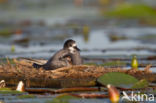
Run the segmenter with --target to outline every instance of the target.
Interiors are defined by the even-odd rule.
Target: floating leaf
[[[12,90],[9,88],[0,88],[0,94],[24,94],[26,92],[15,91],[17,90]]]
[[[10,91],[12,89],[8,88],[0,88],[0,91]]]
[[[29,94],[31,95],[23,95],[17,97],[20,99],[24,99],[31,98],[35,98],[36,96]]]
[[[23,92],[21,92],[13,90],[2,90],[1,89],[0,94],[23,94]]]
[[[76,99],[78,98],[68,94],[62,94],[58,96],[55,98],[60,99],[68,100],[71,99]]]
[[[79,99],[76,97],[72,96],[68,94],[63,94],[61,95],[60,95],[55,98],[51,101],[47,101],[46,103],[69,103],[69,100],[74,99]]]
[[[154,8],[151,7],[147,5],[139,4],[129,4],[125,3],[127,4],[122,4],[115,8],[114,9],[114,10],[107,12],[107,15],[110,16],[115,17],[130,18],[140,18],[138,19],[143,18],[147,18],[152,17],[152,18],[156,16],[156,12],[155,12]]]
[[[131,88],[136,89],[140,88],[144,88],[148,87],[149,84],[147,80],[143,79],[141,80],[132,86]]]
[[[115,66],[113,67],[118,66],[126,66],[126,63],[121,61],[111,61],[109,62],[104,62],[106,63],[99,65],[102,66],[108,66],[110,67]]]
[[[139,81],[134,77],[130,75],[124,73],[116,72],[110,72],[112,73],[107,73],[99,77],[97,80],[100,84],[105,85],[111,84],[111,85],[119,87],[129,88],[133,85]]]

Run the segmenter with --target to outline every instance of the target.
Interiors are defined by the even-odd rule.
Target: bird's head
[[[69,50],[72,54],[75,50],[80,51],[80,50],[77,46],[76,42],[74,40],[70,39],[69,39],[64,43],[64,47],[62,48],[66,49],[70,49]]]

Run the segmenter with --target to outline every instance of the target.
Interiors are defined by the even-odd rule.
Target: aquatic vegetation
[[[8,88],[0,88],[0,91],[10,91],[12,89]]]
[[[9,29],[4,29],[0,30],[0,36],[3,37],[10,37],[13,33],[13,31]]]
[[[5,88],[0,90],[0,94],[22,94],[23,92],[18,91]]]
[[[155,42],[156,40],[156,35],[154,34],[147,34],[149,35],[145,35],[137,37],[138,40],[141,40],[149,42]]]
[[[82,27],[82,31],[83,37],[85,42],[88,42],[89,39],[90,27],[86,25]]]
[[[97,64],[95,63],[85,63],[85,65],[93,66],[97,66]]]
[[[115,66],[119,67],[122,66],[120,67],[128,65],[125,63],[127,62],[119,61],[109,61],[107,62],[106,62],[102,64],[90,63],[86,63],[85,65],[95,66],[99,66],[110,67],[117,67]]]
[[[6,87],[6,83],[5,80],[1,80],[0,83],[0,88],[5,88]]]
[[[149,84],[147,80],[143,79],[139,81],[134,77],[130,75],[124,73],[116,72],[110,72],[112,73],[107,73],[101,76],[97,79],[98,82],[103,85],[107,85],[110,84],[114,86],[127,88],[136,89],[144,88],[148,87]]]
[[[154,8],[151,7],[143,4],[122,4],[118,6],[111,11],[107,12],[106,15],[109,16],[113,17],[126,18],[139,18],[137,19],[146,18],[154,18],[156,17],[156,13],[154,9]]]
[[[24,95],[18,96],[19,99],[23,99],[34,98],[37,96],[30,94],[28,95]]]
[[[113,86],[109,84],[110,85],[107,85],[108,92],[109,94],[109,98],[111,102],[112,103],[118,103],[120,98],[120,94],[118,90]]]
[[[149,84],[147,80],[143,79],[139,81],[130,88],[136,89],[140,88],[144,88],[148,87]]]
[[[14,60],[10,58],[0,58],[0,64],[15,64]]]
[[[109,68],[111,67],[94,66],[82,65],[67,67],[65,67],[54,70],[46,71],[48,70],[40,69],[38,70],[32,67],[32,64],[31,59],[24,59],[20,58],[22,59],[18,59],[15,61],[15,65],[8,63],[10,64],[4,64],[0,66],[0,75],[3,80],[3,78],[7,79],[7,85],[15,85],[17,86],[18,81],[23,80],[25,80],[26,85],[29,85],[29,87],[58,87],[56,88],[63,87],[83,87],[94,86],[97,84],[96,79],[101,76],[108,73],[109,72],[119,72],[132,75],[136,77],[137,78],[142,79],[146,78],[149,82],[155,82],[155,77],[156,75],[154,73],[148,72],[150,70],[138,70],[138,71],[130,69],[131,70],[124,69],[119,67]],[[124,80],[123,78],[121,79],[121,76],[117,76],[120,77],[119,80]],[[114,78],[113,81],[116,81],[116,77],[114,76],[115,80]],[[47,81],[49,82],[45,82],[45,78]],[[125,78],[125,82],[126,80],[128,82],[126,78]],[[25,79],[28,78],[30,78],[31,79]],[[14,82],[11,81],[15,80],[14,81]],[[110,81],[112,80],[107,80]],[[7,70],[7,74],[6,72]]]
[[[131,68],[137,70],[138,70],[138,64],[139,66],[138,61],[136,55],[133,55],[131,63]]]
[[[69,103],[69,100],[76,99],[78,99],[78,97],[76,97],[66,94],[62,94],[58,96],[52,100],[50,101],[45,102],[48,103]]]
[[[19,81],[19,82],[17,86],[16,91],[24,92],[25,91],[25,87],[23,81]]]
[[[14,53],[15,51],[15,45],[12,45],[11,48],[11,52]]]
[[[102,64],[98,65],[101,66],[109,66],[107,67],[111,66],[109,67],[114,67],[118,66],[116,67],[122,66],[126,66],[126,63],[122,61],[109,61],[111,62],[106,62]]]
[[[110,36],[109,34],[109,39],[113,42],[120,40],[125,40],[129,38],[125,36],[114,35],[116,34],[111,34]]]
[[[133,85],[137,83],[138,81],[136,78],[130,75],[124,73],[116,72],[110,72],[112,73],[107,73],[101,76],[97,79],[97,83],[98,82],[103,85],[107,85],[110,84],[114,86],[120,87],[129,88]]]

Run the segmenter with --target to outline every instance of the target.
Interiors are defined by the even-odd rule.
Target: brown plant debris
[[[147,66],[148,69],[142,70],[138,70],[138,71],[130,69],[131,70],[127,70],[123,68],[108,68],[93,66],[82,65],[74,66],[59,68],[55,70],[51,70],[37,69],[33,68],[32,65],[33,62],[31,62],[28,60],[21,60],[23,61],[17,60],[15,58],[14,62],[16,63],[12,64],[8,61],[7,62],[9,63],[1,65],[0,66],[0,77],[1,81],[3,78],[6,82],[7,86],[15,86],[21,80],[25,82],[27,88],[28,87],[69,87],[88,86],[92,86],[96,85],[95,81],[97,80],[95,79],[102,75],[109,72],[121,72],[129,74],[134,76],[138,78],[139,79],[144,79],[144,78],[150,81],[155,82],[156,80],[156,75],[153,73],[149,72],[149,70],[150,66]],[[40,60],[43,62],[43,61],[46,62],[44,60]],[[35,60],[38,62],[39,62],[39,60]]]

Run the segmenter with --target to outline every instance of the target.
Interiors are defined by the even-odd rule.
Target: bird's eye
[[[68,46],[72,47],[72,44],[71,44]]]

